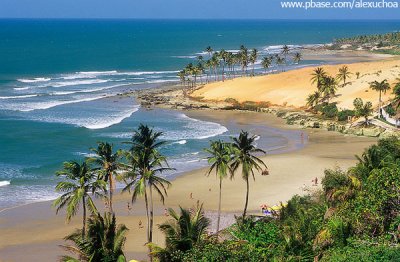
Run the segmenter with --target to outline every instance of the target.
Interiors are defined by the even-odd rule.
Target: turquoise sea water
[[[90,153],[89,148],[95,146],[96,141],[107,140],[120,147],[122,141],[129,139],[132,130],[142,121],[165,133],[163,138],[171,143],[162,149],[179,172],[205,165],[202,149],[207,146],[209,139],[227,138],[240,132],[240,127],[233,125],[223,126],[219,124],[190,118],[181,113],[167,110],[144,111],[132,98],[115,97],[115,95],[124,91],[157,86],[164,83],[177,81],[176,73],[184,65],[200,54],[207,56],[203,51],[209,44],[215,49],[237,50],[241,44],[257,48],[263,53],[279,52],[281,44],[288,44],[295,48],[300,46],[328,43],[337,37],[345,37],[354,35],[392,32],[400,29],[400,21],[371,22],[325,21],[215,21],[187,20],[181,21],[165,20],[0,20],[0,208],[41,200],[54,198],[55,170],[59,169],[62,161],[82,158]],[[299,136],[295,133],[271,129],[262,130],[267,134],[259,140],[260,145],[267,149],[285,148],[289,140]],[[299,66],[319,64],[324,61],[302,61]]]

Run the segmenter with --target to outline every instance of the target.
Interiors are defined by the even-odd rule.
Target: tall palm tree
[[[398,103],[397,106],[397,110],[400,106],[400,78],[395,79],[398,81],[394,84],[393,90],[393,94],[396,96],[393,98],[393,100],[394,103]]]
[[[281,57],[282,56],[277,56],[276,59],[276,64],[279,66],[281,66],[285,64],[286,62],[285,58]],[[281,70],[283,73],[283,68]]]
[[[110,213],[106,213],[103,218],[100,214],[93,214],[88,220],[88,229],[85,233],[86,237],[82,237],[82,230],[77,230],[64,238],[67,241],[71,241],[74,245],[61,245],[62,248],[78,257],[77,259],[70,256],[63,256],[60,261],[71,262],[76,262],[83,261],[87,262],[94,261],[106,261],[127,262],[123,250],[126,240],[126,235],[128,228],[123,224],[117,225],[116,222],[115,215]]]
[[[383,91],[384,95],[390,88],[390,86],[387,80],[386,79],[380,82],[376,81],[374,81],[370,83],[370,87],[371,89],[379,92],[379,114],[381,118],[382,116],[382,104],[381,95]]]
[[[346,84],[346,79],[350,77],[352,73],[349,71],[348,66],[345,65],[340,68],[339,69],[339,73],[337,74],[337,78],[339,81],[343,80],[343,86],[347,85]]]
[[[271,66],[272,62],[271,58],[268,56],[264,57],[263,58],[261,64],[263,67],[265,71],[266,73],[267,71],[267,69]]]
[[[290,50],[290,48],[286,45],[285,44],[282,48],[281,54],[283,54],[285,59],[285,64],[287,61],[287,55],[289,54]]]
[[[293,61],[295,64],[299,64],[299,62],[300,62],[302,58],[302,54],[298,52],[296,52],[293,57]]]
[[[313,85],[315,82],[317,85],[317,89],[320,90],[321,88],[324,77],[328,76],[327,75],[325,71],[322,67],[317,67],[317,68],[313,70],[311,81]]]
[[[209,219],[204,216],[203,205],[198,205],[196,209],[192,212],[187,209],[180,207],[180,214],[177,214],[171,207],[168,211],[172,219],[163,223],[164,224],[159,225],[160,230],[165,234],[166,240],[166,245],[165,249],[154,246],[154,250],[153,254],[162,261],[170,261],[169,256],[175,251],[180,251],[184,252],[191,249],[200,243],[206,234],[206,230],[210,223]]]
[[[97,209],[90,194],[89,193],[96,197],[105,198],[105,196],[102,192],[106,191],[107,183],[104,181],[97,178],[96,174],[92,171],[88,162],[79,163],[74,161],[64,162],[63,166],[63,170],[56,172],[56,175],[62,177],[66,178],[66,181],[62,181],[57,184],[56,189],[57,192],[62,192],[63,194],[54,201],[53,205],[56,209],[57,214],[62,208],[66,207],[66,219],[68,223],[72,217],[76,215],[79,209],[79,205],[82,204],[83,212],[82,223],[83,221],[82,234],[85,234],[86,220],[86,209],[87,207],[92,214],[97,214]]]
[[[119,166],[119,160],[120,156],[118,152],[113,152],[113,145],[106,142],[98,142],[98,147],[90,150],[95,153],[94,157],[89,158],[89,161],[92,161],[97,164],[98,167],[94,170],[98,175],[98,179],[101,179],[109,183],[108,187],[109,193],[109,209],[112,214],[113,212],[113,206],[112,200],[113,194],[115,187],[115,182],[114,178],[117,174]]]
[[[209,54],[209,58],[211,58],[213,51],[212,47],[211,46],[207,46],[209,47],[206,47],[205,52],[207,52]]]
[[[265,154],[265,151],[256,147],[255,144],[256,136],[250,136],[248,132],[242,131],[241,132],[238,138],[233,138],[233,145],[234,155],[231,166],[233,172],[237,171],[241,167],[242,178],[246,181],[246,194],[245,205],[242,218],[244,219],[246,215],[248,203],[249,191],[249,178],[251,175],[255,181],[255,177],[254,170],[260,171],[264,168],[267,169],[266,164],[259,158],[255,154],[261,153]]]
[[[211,64],[214,71],[215,79],[215,81],[218,81],[219,80],[218,73],[218,68],[220,64],[219,55],[218,51],[217,53],[216,51],[211,58]]]
[[[257,60],[258,56],[258,50],[254,48],[253,50],[252,48],[250,55],[249,60],[252,65],[252,74],[254,77],[254,66]]]
[[[166,143],[159,140],[159,139],[163,132],[157,132],[145,125],[140,124],[139,128],[135,131],[131,141],[127,143],[131,144],[131,148],[125,154],[128,164],[125,165],[125,170],[124,179],[126,183],[126,187],[122,191],[132,191],[132,203],[135,202],[138,196],[144,196],[146,209],[147,220],[147,237],[148,243],[152,243],[153,229],[153,191],[155,191],[160,197],[163,204],[167,193],[167,189],[171,184],[170,182],[158,175],[164,172],[173,169],[168,167],[167,159],[159,152],[159,148]],[[151,253],[151,248],[149,245],[149,253]],[[150,259],[152,262],[152,256],[150,254]]]
[[[311,93],[307,98],[307,103],[306,105],[312,108],[314,108],[317,104],[318,106],[319,101],[321,97],[321,95],[319,91],[315,91],[312,95]]]
[[[209,164],[211,165],[208,170],[207,175],[210,175],[214,170],[219,181],[219,194],[218,207],[217,228],[216,232],[218,235],[220,224],[221,205],[222,191],[222,180],[227,177],[229,171],[231,173],[231,169],[229,164],[232,159],[232,154],[231,145],[225,142],[219,140],[211,142],[210,147],[204,150],[210,155],[207,159]]]
[[[225,67],[227,59],[228,52],[227,52],[223,49],[221,50],[220,50],[219,54],[219,58],[221,62],[222,66],[222,71],[221,76],[223,82],[225,79]]]
[[[184,86],[185,84],[186,78],[186,74],[184,70],[182,70],[178,72],[177,75],[178,76],[180,80],[182,85]]]
[[[325,100],[326,98],[328,103],[329,103],[330,98],[334,96],[336,94],[337,88],[337,83],[336,79],[330,76],[324,76],[322,80],[321,89],[320,87],[321,92],[323,92]]]
[[[242,73],[246,75],[247,75],[247,69],[249,62],[249,58],[248,49],[243,45],[240,46],[240,51],[238,53],[239,60],[242,68]]]
[[[353,102],[353,104],[355,108],[355,115],[358,117],[364,117],[365,121],[364,120],[365,125],[369,125],[369,122],[368,117],[372,114],[373,110],[372,107],[372,103],[370,102],[369,101],[364,104],[364,103],[361,98],[356,98]]]

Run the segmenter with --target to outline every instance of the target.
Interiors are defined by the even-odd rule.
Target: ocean
[[[176,74],[185,65],[200,55],[208,57],[204,50],[209,45],[215,49],[238,50],[240,45],[259,49],[261,54],[278,52],[284,43],[294,49],[306,45],[318,45],[332,42],[334,38],[358,35],[392,32],[400,30],[400,21],[317,21],[219,20],[17,20],[0,20],[0,209],[27,203],[52,199],[56,197],[54,187],[57,182],[54,172],[61,168],[62,161],[82,159],[90,154],[89,148],[95,147],[97,141],[110,141],[117,148],[123,147],[122,142],[129,140],[133,130],[141,123],[145,123],[164,133],[163,139],[169,142],[162,150],[168,157],[171,166],[177,168],[177,172],[166,175],[173,176],[184,171],[205,166],[203,148],[207,147],[210,139],[226,139],[240,132],[240,127],[233,124],[224,126],[218,123],[191,118],[180,112],[160,109],[148,110],[142,108],[133,98],[115,95],[128,91],[153,87],[178,81]],[[261,147],[273,153],[283,151],[290,141],[299,136],[297,132],[272,129],[263,130],[266,134],[258,142]],[[325,61],[304,61],[290,68],[319,64]],[[256,64],[256,71],[261,71],[259,60]]]

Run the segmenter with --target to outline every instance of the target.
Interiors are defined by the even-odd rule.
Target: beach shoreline
[[[222,102],[225,99],[205,99],[193,100],[193,97],[183,97],[180,93],[182,88],[178,85],[169,85],[154,89],[148,89],[120,95],[138,95],[143,107],[158,107],[179,110],[191,118],[219,123],[223,125],[234,121],[245,128],[256,123],[283,130],[295,130],[302,134],[301,139],[305,139],[303,147],[288,144],[288,150],[262,157],[266,162],[271,175],[267,176],[256,175],[256,182],[251,181],[249,212],[253,214],[260,214],[260,205],[265,203],[272,205],[286,201],[296,194],[302,194],[319,187],[313,187],[311,181],[317,178],[320,182],[325,168],[348,168],[356,163],[355,155],[361,154],[365,148],[377,142],[377,138],[347,135],[320,129],[308,129],[287,125],[285,120],[270,113],[266,113],[230,110],[220,110],[230,104]],[[0,233],[3,237],[0,241],[1,261],[22,261],[27,260],[54,261],[64,252],[57,246],[64,243],[63,237],[80,227],[80,218],[76,216],[70,224],[65,224],[63,212],[56,216],[50,201],[27,204],[8,209],[0,212]],[[173,179],[165,204],[155,202],[155,226],[168,219],[164,216],[165,208],[192,207],[198,202],[203,203],[208,216],[214,217],[217,209],[217,184],[213,175],[205,177],[206,167],[187,172]],[[145,229],[138,226],[139,222],[146,222],[144,203],[140,200],[132,206],[132,210],[126,209],[130,198],[127,194],[119,194],[114,197],[115,202],[114,206],[119,223],[124,223],[131,229],[128,234],[125,249],[128,259],[146,259],[147,247],[143,244],[146,242]],[[245,185],[238,174],[234,180],[224,182],[222,212],[222,225],[227,226],[233,222],[234,215],[240,215],[244,202]],[[356,62],[351,64],[397,63],[397,58],[392,57],[372,63],[368,59],[381,59],[381,56],[367,57],[367,62]],[[280,78],[300,72],[304,79],[305,71],[310,70],[310,67],[291,70],[287,72],[271,75]],[[258,76],[253,78],[249,77],[232,80],[224,82],[245,81],[245,86],[254,86],[250,81],[269,76]],[[150,97],[154,94],[167,98],[146,104],[143,95]],[[155,244],[163,245],[164,237],[157,228],[154,237]],[[210,83],[206,88],[210,86],[223,84],[222,82]],[[322,66],[338,67],[339,64]],[[202,87],[194,92],[198,92],[202,92]],[[19,252],[22,248],[27,252]],[[103,206],[99,201],[97,206]]]
[[[271,172],[270,176],[256,176],[256,183],[251,182],[249,212],[257,214],[262,203],[276,204],[282,201],[286,201],[295,194],[304,194],[304,187],[311,187],[311,180],[316,177],[322,178],[324,168],[332,168],[340,163],[341,168],[347,168],[356,162],[354,154],[361,154],[364,148],[376,142],[374,138],[346,136],[337,133],[320,130],[309,131],[309,136],[306,146],[301,149],[280,154],[263,156]],[[50,202],[41,202],[14,208],[0,213],[1,226],[0,233],[3,237],[0,241],[0,251],[3,261],[22,261],[28,258],[43,261],[54,261],[63,251],[56,246],[63,244],[62,238],[80,225],[79,217],[74,218],[70,224],[65,224],[63,211],[56,217],[54,209],[50,208]],[[155,225],[159,224],[167,218],[163,214],[166,207],[176,208],[180,205],[184,207],[193,207],[197,201],[204,203],[205,210],[212,213],[217,207],[217,184],[214,176],[205,177],[205,168],[188,172],[172,181],[173,185],[170,190],[164,207],[159,201],[155,205]],[[142,199],[134,204],[130,213],[125,206],[130,199],[128,195],[115,195],[115,208],[119,223],[125,223],[130,229],[126,246],[126,253],[128,258],[146,259],[145,232],[144,228],[138,228],[139,221],[145,221],[144,205]],[[189,116],[208,121],[213,120],[219,122],[239,120],[253,122],[258,118],[266,124],[275,128],[290,129],[297,129],[287,125],[283,120],[272,115],[252,112],[222,111],[205,111],[185,111]],[[224,212],[223,221],[228,221],[236,214],[240,214],[244,201],[244,183],[238,175],[233,181],[224,182],[222,211]],[[163,235],[155,229],[154,243],[163,245]],[[21,247],[30,252],[20,253]],[[43,249],[49,250],[44,254]]]

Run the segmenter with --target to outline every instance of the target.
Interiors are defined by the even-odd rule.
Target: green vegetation
[[[371,113],[373,112],[372,103],[368,101],[369,102],[364,103],[361,98],[356,98],[353,102],[353,103],[355,110],[355,116],[360,117],[364,117],[365,121],[364,122],[365,125],[369,125],[369,122],[368,117],[373,114]]]
[[[370,87],[371,89],[379,92],[379,113],[382,118],[382,109],[381,111],[382,106],[382,102],[381,95],[383,91],[384,95],[389,89],[390,91],[390,86],[386,79],[380,82],[376,81],[374,81],[370,83]]]
[[[222,180],[228,176],[228,172],[232,175],[232,170],[230,164],[232,158],[233,152],[232,146],[228,143],[223,142],[219,140],[220,141],[214,141],[210,143],[210,148],[204,150],[210,155],[207,159],[210,166],[207,175],[210,175],[214,170],[219,181],[219,193],[218,208],[217,229],[216,231],[218,235],[220,223],[221,204],[222,192]]]
[[[208,55],[208,59],[205,60],[203,56],[198,56],[195,61],[188,64],[177,74],[184,88],[184,92],[186,95],[187,89],[190,91],[197,86],[199,78],[202,85],[204,76],[205,78],[204,84],[214,81],[223,81],[241,76],[255,76],[255,65],[259,58],[261,60],[261,64],[266,73],[270,67],[275,66],[279,68],[283,71],[285,66],[288,64],[288,56],[291,56],[292,64],[299,64],[303,56],[299,52],[291,53],[290,48],[286,45],[283,46],[280,54],[268,54],[261,58],[257,49],[249,49],[242,44],[238,52],[232,52],[222,49],[219,51],[215,51],[212,47],[208,46],[205,51]],[[251,74],[248,69],[251,65]]]
[[[224,231],[224,240],[204,237],[190,249],[175,251],[174,255],[163,261],[287,261],[398,261],[400,254],[399,240],[400,234],[400,169],[398,164],[400,160],[400,141],[395,137],[381,140],[376,144],[365,150],[356,166],[345,171],[340,169],[326,170],[322,190],[314,191],[304,196],[294,196],[282,210],[273,217],[256,220],[252,217],[237,220],[237,223]]]
[[[231,167],[233,173],[240,169],[243,180],[245,180],[246,184],[246,193],[245,204],[242,217],[244,220],[246,216],[249,194],[249,179],[252,177],[255,181],[255,175],[254,171],[262,171],[264,175],[268,173],[266,164],[259,158],[255,155],[258,153],[262,153],[265,154],[265,151],[256,147],[255,143],[257,136],[250,136],[249,132],[242,131],[237,138],[233,138],[232,148],[234,152],[232,156]]]
[[[116,222],[115,215],[107,212],[103,217],[98,214],[93,214],[88,220],[88,229],[84,232],[81,230],[77,230],[73,233],[65,237],[65,241],[70,241],[74,244],[61,246],[67,251],[77,256],[79,259],[69,256],[62,256],[61,261],[68,262],[89,261],[100,261],[109,262],[113,261],[120,262],[127,262],[123,252],[123,247],[126,240],[126,234],[128,230],[124,225],[117,225]]]
[[[335,49],[339,49],[343,45],[350,45],[351,49],[356,49],[360,48],[372,50],[372,51],[382,53],[396,55],[400,55],[400,32],[394,32],[385,34],[366,35],[362,35],[348,38],[344,38],[336,39],[333,44],[331,48]]]
[[[337,78],[339,81],[343,80],[343,86],[347,85],[346,84],[346,80],[350,77],[352,73],[349,71],[348,66],[341,66],[343,67],[339,68],[339,73],[337,74]]]
[[[361,44],[376,43],[381,46],[387,45],[390,44],[400,44],[400,32],[393,32],[391,33],[384,34],[366,35],[362,35],[353,37],[345,38],[339,38],[334,41],[335,43],[340,44]]]
[[[147,226],[147,236],[150,260],[169,261],[304,261],[397,261],[400,256],[400,140],[395,137],[384,139],[367,149],[358,157],[358,163],[347,170],[335,169],[326,169],[322,184],[322,189],[313,190],[303,196],[295,195],[278,211],[267,217],[255,217],[247,214],[247,205],[249,197],[249,180],[257,171],[264,175],[268,175],[267,166],[257,155],[266,153],[255,146],[256,137],[242,131],[238,137],[232,138],[232,142],[214,141],[206,151],[209,155],[209,174],[215,171],[220,183],[218,226],[216,234],[207,233],[211,222],[205,216],[202,205],[198,203],[194,210],[180,207],[179,214],[172,209],[168,210],[171,219],[157,226],[165,235],[165,247],[161,247],[152,242],[153,224],[153,192],[157,193],[163,202],[170,182],[160,177],[160,173],[171,170],[159,149],[165,142],[158,140],[162,134],[141,124],[128,143],[130,149],[113,152],[112,145],[105,143],[98,143],[97,155],[82,162],[66,162],[62,171],[56,173],[67,180],[58,183],[56,190],[64,192],[54,203],[58,210],[67,206],[67,220],[77,213],[79,206],[83,206],[83,227],[64,238],[69,244],[62,247],[74,256],[62,256],[61,261],[85,261],[126,262],[123,251],[127,230],[125,225],[117,225],[115,214],[110,211],[101,216],[92,199],[93,196],[108,200],[107,194],[111,187],[107,173],[126,183],[125,191],[132,192],[132,202],[142,195],[146,203]],[[236,218],[236,223],[225,229],[219,231],[219,222],[221,203],[222,180],[235,172],[241,174],[246,186],[246,201],[242,216]],[[355,115],[365,117],[367,122],[373,107],[359,98],[354,101]],[[336,105],[327,103],[325,107],[326,112],[335,111]],[[86,207],[92,213],[86,219]],[[354,112],[347,111],[342,115],[349,115]],[[112,173],[109,165],[114,166]]]
[[[153,203],[153,192],[155,192],[159,195],[162,202],[164,203],[165,196],[167,195],[167,189],[171,184],[170,182],[158,175],[171,169],[168,165],[166,158],[159,152],[159,148],[166,143],[163,141],[159,141],[159,137],[163,134],[160,132],[156,132],[147,126],[141,124],[134,134],[130,142],[126,142],[132,146],[128,151],[125,151],[125,155],[127,162],[124,166],[125,175],[124,176],[124,181],[126,181],[126,186],[122,191],[132,191],[132,204],[140,196],[144,196],[147,220],[147,237],[148,243],[152,243],[154,218]],[[149,246],[149,255],[151,252],[151,246]],[[149,256],[151,262],[153,256]]]

